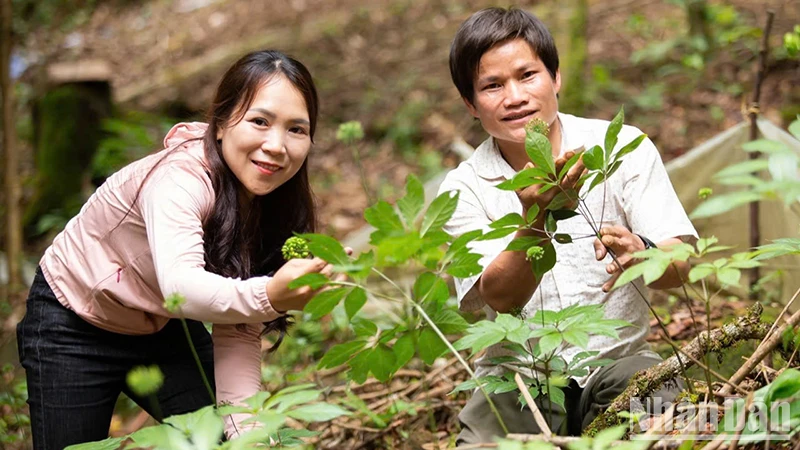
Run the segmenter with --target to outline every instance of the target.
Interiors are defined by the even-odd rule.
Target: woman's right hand
[[[308,286],[292,289],[288,289],[288,284],[297,278],[310,273],[321,273],[330,278],[333,272],[333,266],[320,258],[316,257],[312,259],[292,259],[288,261],[278,270],[267,284],[266,289],[268,298],[274,309],[279,312],[286,312],[290,310],[302,310],[307,303],[318,293],[319,289],[312,289]],[[333,279],[343,278],[342,276],[338,276]]]

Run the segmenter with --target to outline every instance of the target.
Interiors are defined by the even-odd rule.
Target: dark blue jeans
[[[69,445],[107,438],[114,407],[120,393],[124,392],[157,420],[173,415],[194,411],[212,403],[192,355],[180,321],[171,319],[164,328],[155,334],[134,336],[114,333],[95,327],[61,304],[38,269],[27,300],[27,312],[17,328],[18,348],[21,362],[26,371],[34,449],[60,450]],[[164,375],[164,383],[156,396],[158,406],[154,408],[152,399],[138,397],[130,391],[126,383],[126,375],[135,365],[158,365]],[[213,389],[214,381],[212,339],[201,322],[187,321],[192,339]]]

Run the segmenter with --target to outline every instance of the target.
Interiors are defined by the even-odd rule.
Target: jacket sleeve
[[[226,404],[241,405],[243,400],[257,393],[261,388],[261,351],[260,326],[251,324],[241,327],[233,325],[214,325],[212,332],[214,351],[215,377],[217,398],[218,404]],[[243,425],[241,422],[250,416],[247,414],[235,414],[224,417],[226,437],[233,438],[245,431],[253,428],[255,424]]]
[[[169,161],[156,169],[142,187],[139,200],[159,287],[165,297],[177,293],[183,295],[186,300],[181,309],[184,316],[192,319],[220,324],[257,323],[272,320],[283,315],[274,310],[267,296],[266,287],[270,277],[255,277],[244,280],[225,277],[205,271],[205,265],[202,220],[203,213],[210,210],[214,196],[198,161],[193,168],[192,163],[185,161]]]

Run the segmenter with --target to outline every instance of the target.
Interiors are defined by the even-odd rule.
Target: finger
[[[581,157],[575,164],[568,172],[562,184],[572,187],[578,182],[582,175],[585,170],[585,166]]]
[[[619,276],[621,272],[616,272],[602,287],[603,292],[609,292],[615,283]]]
[[[613,274],[619,271],[619,265],[627,269],[631,264],[633,258],[627,253],[620,256],[618,256],[616,261],[613,261],[606,266],[606,270],[608,274]],[[617,261],[619,264],[618,266]]]
[[[314,257],[313,259],[306,261],[310,261],[309,262],[307,267],[309,272],[319,272],[325,268],[328,263],[322,259],[318,257]]]
[[[570,151],[568,151],[563,155],[558,157],[555,162],[556,173],[559,173],[568,160],[574,156],[574,152]]]
[[[333,266],[332,264],[328,264],[319,272],[322,274],[329,278],[330,278],[333,273]]]
[[[354,251],[353,249],[349,247],[345,247],[345,251],[348,256],[352,256]]]
[[[594,242],[594,246],[596,257],[598,261],[603,259],[606,255],[607,252],[605,247],[599,239],[595,238]]]
[[[347,278],[347,274],[343,273],[338,273],[336,274],[335,274],[332,280],[336,282],[339,282],[346,281]]]

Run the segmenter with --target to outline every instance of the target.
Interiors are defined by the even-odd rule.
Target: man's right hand
[[[288,289],[288,284],[297,278],[310,273],[320,273],[330,278],[333,273],[333,266],[320,258],[316,257],[312,259],[292,259],[288,261],[278,270],[267,284],[266,289],[268,298],[274,309],[279,312],[286,312],[290,310],[302,310],[309,301],[318,293],[321,289],[312,289],[308,286],[292,289]],[[333,278],[339,281],[345,277],[342,273]]]
[[[527,214],[528,209],[534,205],[538,205],[540,211],[535,222],[540,225],[543,224],[545,216],[545,209],[552,201],[559,192],[571,190],[577,194],[580,189],[578,183],[585,170],[585,166],[581,157],[560,182],[560,187],[553,188],[542,194],[538,193],[542,185],[533,185],[517,191],[517,194],[524,208],[524,214]],[[582,148],[569,151],[555,160],[556,173],[560,172],[566,162],[583,149]],[[577,197],[575,201],[565,206],[570,209],[574,209],[577,205]],[[533,163],[528,162],[522,170],[534,167]]]

